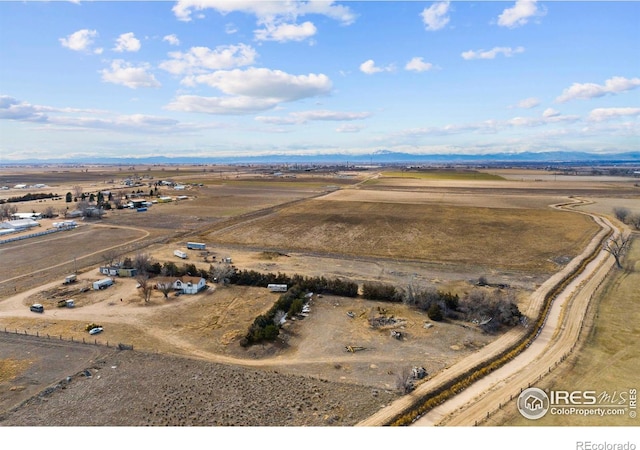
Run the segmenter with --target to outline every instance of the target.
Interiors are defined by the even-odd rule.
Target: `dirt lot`
[[[31,397],[33,392],[72,377],[71,383],[6,415],[2,425],[39,424],[54,425],[82,414],[88,402],[102,414],[82,418],[87,424],[136,425],[178,424],[183,425],[352,425],[397,397],[396,384],[399,373],[416,365],[425,367],[430,376],[480,349],[496,338],[464,323],[438,323],[427,329],[428,317],[407,307],[331,296],[313,297],[310,316],[286,323],[277,344],[242,348],[237,343],[255,317],[271,306],[278,296],[262,288],[213,286],[198,295],[165,298],[156,291],[149,303],[143,303],[132,279],[119,278],[114,286],[103,291],[79,291],[99,278],[100,253],[85,242],[81,256],[70,253],[71,246],[57,245],[44,239],[38,244],[46,258],[34,262],[25,248],[2,246],[2,266],[8,266],[10,252],[12,264],[33,264],[42,285],[34,288],[28,276],[1,281],[0,328],[79,341],[132,344],[136,350],[96,355],[79,352],[78,362],[61,368],[54,379],[24,374],[40,357],[34,349],[26,356],[13,346],[9,356],[1,356],[5,383],[11,383],[11,402]],[[193,168],[171,176],[205,184],[189,190],[189,200],[151,207],[148,212],[115,211],[90,227],[106,225],[116,233],[135,228],[116,238],[130,256],[142,250],[160,261],[182,262],[171,254],[188,240],[206,241],[218,257],[231,256],[239,269],[345,277],[357,281],[376,280],[466,292],[482,274],[514,289],[523,310],[530,294],[556,268],[580,251],[593,229],[583,216],[550,210],[549,204],[568,200],[569,185],[546,183],[544,189],[535,190],[536,182],[455,180],[443,182],[386,179],[386,186],[357,186],[369,173],[351,179],[338,176],[291,181],[271,180],[229,170],[224,175]],[[611,199],[633,194],[633,188],[623,183],[612,189],[612,184],[587,188]],[[79,284],[64,288],[59,285],[75,256],[81,263]],[[390,328],[372,329],[367,320],[382,308],[397,321]],[[400,247],[374,245],[387,227],[387,241],[400,230]],[[435,235],[447,250],[436,257],[424,255]],[[106,331],[90,339],[83,327],[89,322],[101,322]],[[203,269],[212,263],[191,250],[189,261]],[[54,308],[56,300],[74,297],[75,309]],[[96,189],[106,174],[97,171],[84,187]],[[36,300],[46,305],[42,316],[29,312],[28,305]],[[334,190],[334,186],[346,187],[320,200],[303,200]],[[106,235],[94,244],[102,247],[113,237]],[[346,352],[347,345],[364,347],[361,352]],[[65,411],[67,418],[52,418],[55,410]],[[276,248],[284,254],[274,257],[264,251]],[[76,374],[85,366],[90,369],[91,377]],[[401,331],[402,339],[391,338],[391,330]],[[217,399],[204,406],[201,397]],[[123,405],[131,404],[129,417],[124,412]],[[195,415],[204,408],[202,423]],[[162,170],[154,169],[150,174],[163,176]],[[489,251],[473,246],[482,242]],[[62,189],[83,181],[78,178]],[[136,241],[147,231],[150,237]]]

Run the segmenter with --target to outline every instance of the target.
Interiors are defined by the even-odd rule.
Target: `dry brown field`
[[[573,195],[593,200],[632,198],[639,190],[627,181],[585,184],[574,189],[570,183],[487,179],[421,180],[389,177],[368,171],[356,174],[314,174],[285,179],[247,169],[200,167],[173,169],[139,167],[137,172],[103,167],[51,173],[45,182],[32,171],[2,177],[3,183],[60,182],[57,192],[62,195],[79,183],[87,193],[117,186],[121,177],[145,173],[144,184],[163,177],[194,184],[179,192],[162,187],[161,195],[186,195],[188,199],[152,206],[145,213],[127,209],[109,211],[102,220],[90,222],[72,231],[1,246],[0,270],[13,276],[0,278],[0,328],[80,340],[89,338],[83,327],[88,322],[103,322],[106,330],[94,339],[103,342],[132,344],[138,351],[185,356],[245,369],[274,370],[288,376],[309,377],[394,393],[398,373],[414,365],[422,365],[433,375],[496,339],[467,324],[449,321],[425,329],[426,314],[400,305],[382,305],[399,320],[397,329],[404,331],[404,340],[391,339],[389,329],[371,329],[366,319],[380,307],[378,302],[328,296],[314,298],[310,317],[287,323],[277,343],[243,348],[238,343],[255,317],[271,306],[278,296],[264,289],[214,285],[198,295],[165,298],[155,291],[149,303],[143,303],[132,279],[118,279],[114,287],[101,291],[79,292],[79,288],[103,277],[96,270],[108,248],[120,249],[123,256],[144,252],[159,261],[185,262],[172,255],[188,241],[206,241],[213,256],[231,257],[239,269],[342,277],[360,282],[373,280],[405,285],[409,282],[464,294],[473,288],[479,276],[511,286],[522,310],[526,309],[528,294],[583,249],[598,227],[585,215],[552,209],[551,204],[571,202]],[[59,284],[74,264],[82,281],[71,290]],[[77,308],[56,310],[52,305],[62,297],[75,298]],[[187,261],[205,269],[212,263],[191,250]],[[36,300],[48,306],[42,317],[29,312],[28,305]],[[22,206],[39,211],[49,202],[33,202]],[[347,353],[346,345],[364,346],[363,352]],[[32,253],[47,255],[34,260]],[[11,361],[15,368],[25,361]],[[611,213],[611,205],[599,209]],[[356,312],[355,321],[346,312]],[[138,418],[135,424],[150,424]],[[55,207],[64,208],[63,199]],[[323,419],[313,424],[329,424]]]
[[[612,396],[614,403],[625,399],[624,405],[628,406],[628,396],[631,389],[639,389],[638,374],[640,363],[638,352],[640,345],[640,282],[640,240],[636,238],[627,257],[622,270],[617,270],[596,296],[580,349],[549,376],[542,379],[536,386],[544,390],[595,391],[599,395],[605,392]],[[526,419],[518,413],[515,403],[508,403],[503,411],[491,417],[484,425],[495,426],[638,426],[640,418],[629,416],[629,408],[623,416],[606,415],[604,416],[571,414],[563,415],[547,413],[544,417],[534,421]]]

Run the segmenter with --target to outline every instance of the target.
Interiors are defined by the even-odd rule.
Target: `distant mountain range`
[[[363,165],[420,164],[500,164],[512,163],[517,164],[606,164],[625,163],[629,164],[640,163],[640,151],[624,153],[608,154],[562,151],[482,154],[412,154],[380,150],[369,154],[325,154],[311,155],[277,154],[260,156],[212,157],[190,157],[186,156],[176,157],[157,156],[151,157],[108,157],[40,160],[28,159],[17,161],[0,161],[0,165],[90,164],[125,165],[214,164],[298,164],[302,165],[325,164]]]

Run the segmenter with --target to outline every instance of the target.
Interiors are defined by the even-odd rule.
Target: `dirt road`
[[[452,425],[472,425],[480,423],[486,416],[520,394],[520,390],[532,384],[558,364],[574,348],[588,304],[595,290],[604,279],[614,263],[609,254],[602,249],[598,255],[559,295],[554,302],[543,328],[530,347],[509,363],[478,381],[457,395],[429,411],[414,422],[413,426]],[[524,330],[512,330],[477,353],[459,362],[418,387],[414,393],[396,400],[393,404],[362,422],[358,426],[379,426],[390,422],[401,411],[405,410],[427,394],[453,377],[464,373],[481,362],[499,353],[522,337]],[[529,309],[525,314],[529,317],[536,317],[546,293],[563,277],[575,268],[577,264],[595,250],[604,236],[615,228],[608,220],[592,215],[594,219],[602,228],[582,254],[563,270],[549,279],[533,294]]]

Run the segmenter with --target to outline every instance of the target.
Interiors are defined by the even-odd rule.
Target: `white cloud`
[[[165,61],[160,64],[160,68],[176,75],[198,73],[208,70],[228,69],[253,64],[257,55],[256,51],[250,46],[243,44],[238,45],[220,46],[212,50],[207,47],[193,47],[187,52],[172,52],[168,55],[173,59]]]
[[[545,11],[540,11],[537,6],[536,0],[517,0],[513,7],[505,9],[498,17],[498,25],[509,28],[513,28],[527,24],[530,18],[536,16],[544,15]]]
[[[332,86],[330,79],[324,74],[292,75],[281,71],[262,68],[252,68],[245,70],[217,71],[210,74],[196,75],[189,77],[189,82],[196,84],[205,84],[218,89],[228,97],[206,97],[187,95],[180,96],[166,107],[167,109],[194,112],[200,112],[212,114],[247,114],[271,109],[284,102],[290,102],[306,98],[330,94]]]
[[[552,108],[547,108],[543,113],[543,117],[548,118],[557,117],[561,114],[559,112]]]
[[[100,48],[92,50],[91,48],[94,42],[94,40],[98,35],[97,30],[81,29],[69,35],[65,38],[60,38],[59,40],[63,46],[75,51],[90,52],[98,54],[102,53],[102,49]]]
[[[158,87],[161,85],[152,74],[148,73],[149,66],[145,64],[136,67],[122,60],[113,60],[109,69],[104,69],[101,71],[102,75],[102,80],[110,83],[122,85],[134,89],[142,87]]]
[[[47,121],[47,115],[37,106],[20,101],[13,97],[2,95],[0,97],[0,119],[36,122]]]
[[[196,83],[205,84],[218,89],[227,94],[232,95],[266,98],[274,98],[280,101],[292,101],[304,98],[328,94],[333,86],[330,80],[325,74],[292,75],[282,71],[263,68],[250,68],[246,70],[217,71],[210,74],[200,75],[193,78]]]
[[[345,124],[338,127],[337,127],[335,131],[339,133],[356,133],[360,131],[365,128],[365,127],[361,125],[349,124]]]
[[[171,34],[169,35],[164,36],[162,40],[167,42],[171,45],[177,46],[181,43],[175,34]]]
[[[640,78],[629,79],[622,77],[613,77],[605,81],[605,85],[600,85],[593,83],[575,83],[570,87],[564,90],[562,94],[555,101],[561,103],[571,100],[578,99],[589,99],[604,96],[610,94],[615,94],[636,88],[640,86]]]
[[[206,97],[190,95],[183,95],[178,97],[164,108],[169,110],[187,112],[193,112],[211,114],[248,114],[262,111],[270,109],[274,107],[279,103],[278,99],[270,98],[257,98],[245,96],[225,97]]]
[[[321,0],[311,0],[303,2],[297,1],[271,1],[237,0],[232,1],[224,0],[179,0],[172,9],[178,19],[184,21],[190,21],[193,12],[208,9],[212,9],[224,15],[234,12],[240,12],[255,15],[260,24],[273,23],[293,22],[299,17],[309,14],[323,15],[339,21],[346,25],[353,23],[356,15],[346,6],[338,5],[333,1]]]
[[[117,38],[115,47],[113,49],[114,51],[119,52],[136,52],[140,50],[141,44],[139,40],[135,36],[133,32],[131,32],[122,34]]]
[[[300,124],[306,123],[310,121],[348,121],[361,120],[369,117],[372,115],[367,112],[344,112],[324,110],[315,110],[311,111],[294,112],[285,117],[263,116],[256,117],[256,120],[266,123],[283,125]]]
[[[527,98],[522,100],[516,105],[518,108],[529,109],[533,108],[539,105],[540,101],[536,98],[532,97],[531,98]]]
[[[361,64],[359,67],[362,72],[366,74],[372,74],[382,72],[391,72],[395,70],[394,65],[389,65],[385,67],[380,67],[376,66],[374,60],[370,59]]]
[[[301,41],[310,37],[316,34],[317,29],[313,23],[308,21],[299,25],[293,24],[266,24],[264,29],[255,30],[255,36],[258,41],[275,41],[279,42],[294,41]]]
[[[492,49],[487,51],[483,50],[476,50],[478,51],[470,50],[462,53],[461,55],[465,60],[482,59],[493,59],[500,54],[506,57],[510,57],[516,54],[525,52],[525,48],[520,46],[514,49],[510,47],[495,47]]]
[[[619,107],[617,108],[613,107],[611,108],[597,108],[591,111],[588,117],[588,120],[597,122],[629,116],[640,116],[640,108],[624,107]]]
[[[411,71],[422,72],[431,70],[433,68],[433,64],[424,62],[422,57],[414,57],[405,65],[405,69]]]
[[[422,18],[427,30],[434,31],[442,29],[451,21],[447,15],[449,11],[450,3],[449,1],[445,1],[432,4],[429,8],[424,9],[421,14]]]

